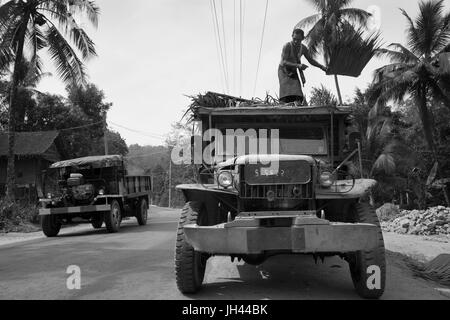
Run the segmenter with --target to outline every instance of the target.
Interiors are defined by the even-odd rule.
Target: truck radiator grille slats
[[[266,199],[269,194],[273,195],[275,199],[312,199],[313,196],[312,185],[311,183],[307,184],[291,185],[250,185],[242,181],[240,188],[240,197],[246,199]]]

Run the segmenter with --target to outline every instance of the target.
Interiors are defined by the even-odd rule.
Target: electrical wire
[[[214,18],[214,11],[213,7],[212,0],[210,0],[210,6],[212,22],[216,47],[216,52],[220,71],[220,77],[222,89],[222,92],[226,92],[225,90],[225,86],[226,78],[223,69],[221,58],[221,52],[217,35],[215,19]]]
[[[66,128],[62,129],[56,129],[44,131],[41,132],[60,131],[58,132],[65,131],[71,131],[75,130],[82,129],[105,123],[103,121],[99,121],[91,124],[79,126]],[[3,131],[0,133],[4,134],[8,134],[10,132],[8,131]],[[31,132],[27,132],[25,131],[23,132],[15,132],[15,134],[22,133],[31,133]],[[36,131],[31,131],[34,132]]]
[[[215,30],[219,45],[221,61],[225,80],[225,84],[227,92],[228,93],[229,91],[228,80],[226,68],[223,51],[222,43],[220,35],[220,30],[219,21],[218,19],[216,7],[215,0],[211,0],[213,14],[213,18],[215,23]]]
[[[165,136],[153,133],[147,132],[142,131],[129,128],[122,125],[120,125],[110,121],[107,122],[113,126],[121,128],[127,130],[131,132],[137,133],[142,135],[145,136],[153,138],[162,140],[167,138]]]
[[[239,75],[239,96],[242,96],[242,81],[243,63],[243,30],[242,32],[243,26],[243,22],[242,7],[243,3],[241,2],[244,0],[239,0],[239,21],[240,29],[239,27],[240,39],[240,56]]]
[[[255,96],[257,84],[259,73],[262,50],[265,31],[267,17],[268,7],[269,0],[266,0],[265,12],[264,17],[262,32],[260,45],[258,58],[256,74],[254,88],[253,93],[253,97]]]
[[[222,27],[222,36],[224,48],[224,55],[225,69],[227,80],[229,81],[229,75],[228,56],[227,43],[226,39],[225,24],[225,20],[223,6],[223,0],[219,0],[220,2],[221,15]],[[228,89],[228,93],[229,95],[229,91]],[[228,84],[229,87],[229,82]]]

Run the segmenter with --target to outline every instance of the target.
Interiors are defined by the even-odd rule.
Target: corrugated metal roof
[[[44,132],[19,132],[15,134],[15,142],[14,147],[15,155],[20,156],[36,156],[43,155],[52,145],[60,133],[57,131],[48,131]],[[8,134],[4,133],[0,133],[0,156],[8,156]]]

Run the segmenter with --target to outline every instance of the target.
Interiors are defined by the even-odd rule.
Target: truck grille
[[[313,197],[312,183],[305,184],[291,185],[250,185],[244,182],[241,182],[240,197],[246,199],[266,199],[269,191],[273,191],[276,199],[312,199]]]

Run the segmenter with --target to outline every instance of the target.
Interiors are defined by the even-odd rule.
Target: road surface
[[[83,225],[73,228],[63,229],[59,237],[50,239],[42,238],[0,246],[0,299],[158,299],[162,300],[181,299],[234,299],[238,300],[255,299],[297,300],[318,299],[360,299],[354,291],[347,264],[337,258],[326,259],[324,264],[315,265],[314,260],[308,256],[283,256],[273,257],[260,267],[246,265],[242,262],[231,262],[229,258],[215,257],[209,260],[206,272],[204,289],[199,294],[192,296],[185,296],[179,293],[174,280],[173,259],[177,222],[179,211],[157,208],[151,208],[151,217],[147,226],[139,227],[134,218],[124,222],[120,233],[108,234],[104,229],[95,230],[89,225]],[[388,265],[387,288],[383,299],[450,299],[449,293],[438,289],[439,285],[414,277],[399,254],[388,253],[387,258]],[[67,268],[72,265],[79,266],[81,273],[81,290],[68,290],[66,282],[68,277]]]

